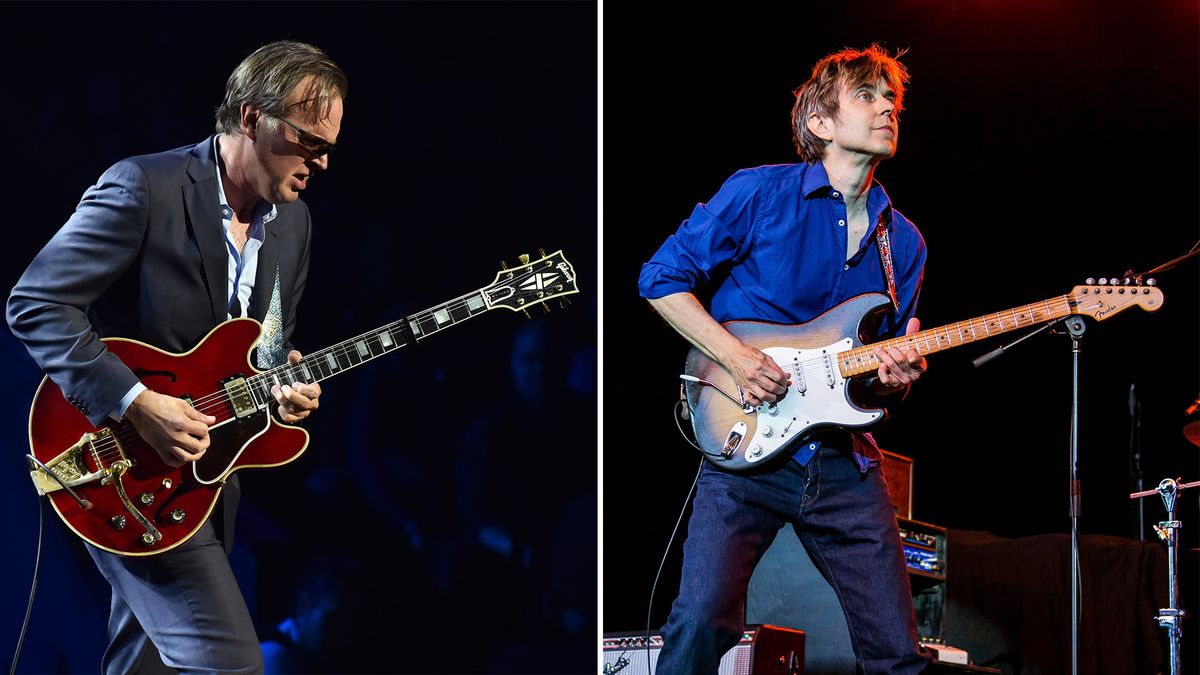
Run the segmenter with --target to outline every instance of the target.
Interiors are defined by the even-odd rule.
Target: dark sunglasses
[[[297,134],[299,144],[316,157],[320,157],[325,155],[336,149],[336,144],[326,141],[320,137],[310,133],[302,129],[286,119],[281,117],[276,117],[293,129]]]

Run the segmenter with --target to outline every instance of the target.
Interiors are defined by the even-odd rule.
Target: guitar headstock
[[[1162,306],[1163,298],[1161,290],[1156,287],[1154,279],[1150,279],[1144,285],[1140,278],[1133,279],[1103,278],[1097,279],[1088,278],[1085,285],[1074,287],[1068,297],[1068,301],[1071,306],[1071,313],[1090,316],[1098,320],[1103,320],[1130,307],[1136,306],[1146,311],[1155,312]]]
[[[564,308],[569,302],[566,296],[579,292],[573,267],[560,250],[548,255],[539,249],[539,259],[530,261],[528,254],[519,255],[520,266],[509,268],[503,263],[492,284],[481,290],[490,308],[504,307],[514,311],[522,311],[539,304],[548,312],[545,302],[556,298]]]

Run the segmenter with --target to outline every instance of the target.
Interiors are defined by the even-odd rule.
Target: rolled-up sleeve
[[[708,203],[697,204],[691,215],[643,266],[639,276],[639,292],[642,297],[652,299],[691,290],[707,282],[716,268],[728,261],[735,261],[744,256],[750,244],[758,211],[759,180],[753,170],[744,170],[734,174]]]

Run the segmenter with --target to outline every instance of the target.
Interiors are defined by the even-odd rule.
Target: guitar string
[[[928,330],[909,336],[903,336],[881,343],[888,346],[915,348],[923,354],[963,345],[1024,327],[1032,326],[1066,316],[1072,312],[1067,295],[1048,300]],[[852,376],[876,369],[880,363],[872,348],[879,345],[873,344],[840,353],[839,361],[849,368]],[[993,322],[998,330],[993,331],[988,328]],[[1013,324],[1008,324],[1008,315],[1013,316]],[[865,360],[867,369],[861,371]],[[1022,311],[1020,318],[1016,315],[1018,311]],[[1093,308],[1080,306],[1084,310]],[[920,348],[924,342],[924,351]]]
[[[876,347],[889,345],[885,348],[917,345],[924,341],[926,353],[938,351],[931,346],[930,337],[935,337],[940,347],[942,339],[939,330],[946,336],[945,340],[951,346],[959,346],[1024,327],[1046,322],[1070,313],[1069,297],[1065,295],[1035,303],[922,331],[910,336],[903,336],[836,353],[839,362],[866,361],[873,365],[871,369],[878,368],[879,360],[872,350]],[[804,375],[811,373],[820,374],[824,372],[827,361],[825,356],[818,356],[798,362],[797,366]],[[1051,304],[1058,306],[1061,302],[1068,313],[1055,318]],[[995,333],[987,331],[986,326],[993,316],[1001,329]],[[1037,318],[1038,304],[1046,307],[1045,318]],[[1007,327],[1005,315],[1014,314],[1014,324]],[[1029,316],[1026,321],[1015,317],[1017,310],[1023,310],[1022,316]],[[857,352],[866,356],[842,359]],[[959,337],[956,345],[953,333],[957,333]],[[983,326],[982,330],[975,328],[981,321]],[[1091,309],[1100,305],[1094,305],[1080,309]],[[981,332],[985,334],[982,339],[977,334]],[[963,330],[964,323],[970,330]]]
[[[462,319],[451,319],[446,325],[436,325],[437,331],[478,315],[470,310],[470,301],[476,296],[482,297],[482,291],[476,290],[465,294],[440,305],[382,326],[306,356],[301,362],[312,360],[319,363],[326,355],[339,356],[359,355],[361,361],[355,363],[349,358],[351,368],[388,353],[372,354],[368,348],[369,355],[363,358],[357,348],[357,343],[376,336],[385,331],[391,332],[406,321],[419,321],[435,316],[437,312],[444,309],[447,313],[466,308],[469,314]],[[119,445],[129,445],[132,450],[148,447],[132,425],[122,424],[122,430],[94,445],[94,450],[103,462],[120,458]],[[218,391],[195,400],[191,403],[197,411],[207,414],[226,411],[225,404],[232,400],[227,391]],[[270,382],[269,376],[285,372],[292,376],[291,381],[299,382],[297,371],[300,363],[288,363],[247,378],[247,386],[251,387],[261,382]],[[346,369],[340,366],[338,370],[331,370],[329,377]],[[213,415],[221,422],[232,418]],[[420,337],[426,337],[434,333],[426,332]],[[393,350],[403,345],[397,343]]]
[[[136,449],[145,449],[146,445],[132,425],[122,424],[122,430],[94,445],[94,449],[102,461],[114,461],[120,458],[122,446],[128,445],[130,454]],[[194,401],[193,408],[204,414],[213,414],[219,424],[232,418],[228,404],[232,399],[227,391],[218,391]],[[259,387],[266,389],[265,385],[271,381],[268,376],[289,373],[291,381],[299,381],[300,375],[296,372],[298,364],[289,363],[269,370],[247,379],[247,389]],[[389,352],[364,357],[356,364],[349,358],[349,354],[359,355],[358,349],[343,343],[315,352],[309,357],[318,360],[327,353],[336,356],[346,356],[353,367]],[[325,379],[347,369],[343,367],[338,370],[331,370],[329,375],[318,379]],[[352,338],[349,342],[355,342],[357,338]]]
[[[319,360],[319,357],[334,353],[341,355],[350,353],[350,344],[373,337],[385,331],[391,331],[407,322],[420,322],[432,317],[435,321],[435,332],[481,313],[473,311],[470,306],[472,300],[478,298],[484,302],[480,307],[484,311],[491,309],[486,303],[484,295],[486,288],[469,292],[442,304],[422,311],[343,341],[338,344],[310,354],[304,360]],[[467,308],[468,316],[463,319],[454,319],[450,316],[450,323],[443,325],[436,323],[436,314],[440,311],[452,312],[463,308]],[[300,364],[284,364],[284,365],[248,378],[252,379],[274,373],[279,370]],[[215,392],[193,402],[193,406],[209,402],[214,396],[219,397],[224,392]],[[561,292],[534,300],[527,306],[534,306],[555,297],[569,293]],[[523,279],[517,275],[508,282],[518,284]],[[426,331],[418,340],[433,334]]]
[[[864,359],[873,371],[881,362],[874,353],[874,347],[892,343],[889,347],[916,347],[921,354],[934,353],[943,349],[966,344],[1021,328],[1047,322],[1070,314],[1069,296],[1059,296],[1048,300],[956,323],[922,331],[910,336],[902,336],[839,353],[839,360],[854,369],[855,361],[861,369]],[[1026,310],[1022,315],[1029,319],[1014,319],[1015,323],[1010,328],[1006,323],[1008,314],[1014,314],[1019,310]],[[1066,313],[1056,316],[1051,304],[1057,305],[1061,302]],[[1000,330],[993,332],[987,328],[993,319]],[[1042,319],[1038,315],[1043,306],[1045,314]],[[851,357],[857,352],[864,356]],[[931,337],[936,339],[936,343],[931,343]],[[957,343],[953,336],[958,333]],[[919,348],[923,341],[924,351]]]

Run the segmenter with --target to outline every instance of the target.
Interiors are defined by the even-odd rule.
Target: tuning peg
[[[538,248],[539,257],[541,258],[545,258],[547,256],[546,255],[543,248]]]
[[[1113,277],[1114,278],[1110,278],[1110,285],[1116,286],[1120,283],[1120,279]]]
[[[1123,280],[1123,285],[1127,286],[1132,284],[1133,280],[1129,277],[1125,277]]]
[[[570,298],[562,297],[558,300],[560,308],[565,309],[571,305]]]
[[[1157,283],[1155,279],[1151,278],[1146,281],[1147,286],[1156,286],[1156,282]]]
[[[507,264],[505,261],[501,260],[500,265],[502,270],[507,270],[509,269]]]
[[[521,311],[527,319],[531,319],[532,318],[527,309],[522,309]]]
[[[518,260],[521,265],[527,265],[530,260],[529,254],[521,254],[518,256]]]
[[[1102,277],[1098,280],[1098,284],[1104,286],[1102,285],[1107,285],[1108,281],[1108,279],[1104,277]]]
[[[543,311],[543,314],[547,314],[551,312],[549,308],[545,303],[541,303],[540,306]]]
[[[1089,277],[1085,279],[1085,284],[1088,285],[1095,285],[1096,283],[1096,279],[1092,277]]]

